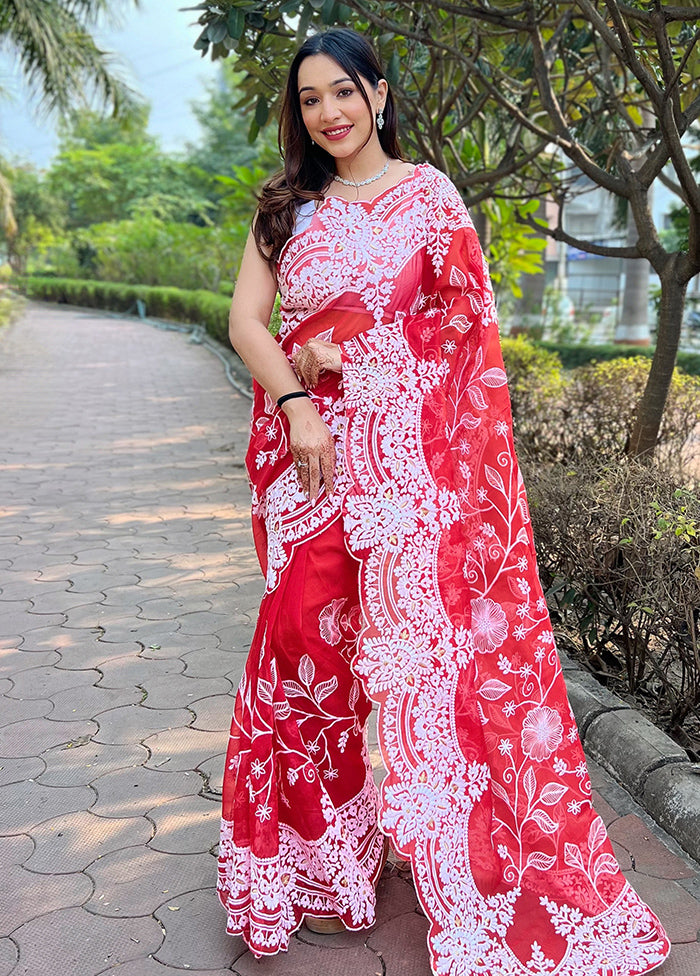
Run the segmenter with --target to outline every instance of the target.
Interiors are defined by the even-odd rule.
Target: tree
[[[27,260],[38,249],[49,246],[63,227],[65,219],[65,208],[63,202],[53,194],[40,173],[31,164],[12,164],[0,157],[0,182],[12,188],[12,219],[3,226],[9,264],[17,274],[26,273]]]
[[[426,4],[366,0],[258,3],[241,0],[205,0],[197,6],[202,29],[194,47],[217,58],[235,51],[253,117],[252,134],[274,110],[290,53],[311,27],[347,22],[375,37],[398,97],[411,150],[450,174],[470,205],[491,197],[510,199],[521,222],[539,231],[534,215],[519,209],[521,203],[551,195],[561,216],[580,174],[628,204],[636,230],[636,241],[615,248],[570,236],[560,222],[546,231],[553,238],[590,253],[632,259],[647,259],[661,280],[661,297],[657,345],[647,385],[639,406],[630,453],[649,457],[655,449],[680,338],[684,301],[689,280],[700,271],[700,187],[688,161],[683,141],[700,115],[700,2],[679,6],[653,2],[510,0],[469,4],[439,0]],[[672,188],[689,212],[688,249],[672,249],[654,224],[649,195],[657,178]]]
[[[163,153],[154,138],[147,132],[148,110],[142,107],[127,120],[105,119],[95,112],[73,113],[62,129],[59,151],[47,174],[47,183],[53,193],[65,202],[67,210],[66,228],[72,229],[99,223],[124,220],[136,215],[150,215],[165,220],[188,221],[201,224],[208,222],[215,207],[212,201],[216,197],[211,176],[186,162]]]
[[[115,4],[102,0],[5,0],[0,6],[0,44],[14,53],[28,86],[45,110],[63,115],[78,105],[86,105],[94,97],[117,114],[129,114],[137,100],[134,92],[116,72],[111,56],[99,49],[90,31],[105,14],[114,17]]]

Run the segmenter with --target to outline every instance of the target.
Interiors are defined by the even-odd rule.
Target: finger
[[[316,455],[309,458],[309,488],[308,497],[313,505],[318,497],[320,488],[320,468],[319,459]]]
[[[305,495],[308,497],[309,471],[309,463],[307,458],[299,458],[295,463],[296,471],[300,486]]]
[[[336,453],[334,445],[332,441],[328,446],[323,449],[321,453],[320,460],[321,475],[327,492],[329,495],[333,493],[334,487],[336,459]]]

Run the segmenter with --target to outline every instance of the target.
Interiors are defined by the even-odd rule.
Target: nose
[[[336,101],[332,95],[328,95],[322,99],[321,108],[321,119],[325,122],[330,122],[339,118],[341,114],[340,109]]]

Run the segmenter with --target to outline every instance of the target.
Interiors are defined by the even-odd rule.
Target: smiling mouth
[[[323,135],[331,137],[342,135],[350,131],[353,126],[350,125],[329,129],[323,130]]]

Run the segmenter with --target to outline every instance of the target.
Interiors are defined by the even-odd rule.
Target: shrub
[[[600,362],[623,358],[641,357],[651,359],[654,353],[654,349],[650,347],[628,346],[613,344],[587,345],[545,341],[536,343],[540,348],[556,354],[564,368],[568,370],[591,363]],[[689,375],[700,375],[700,353],[679,352],[677,359],[677,366]]]
[[[185,323],[202,324],[213,337],[228,344],[228,314],[230,306],[230,298],[204,290],[189,290],[171,287],[157,287],[45,277],[28,277],[19,280],[18,285],[29,298],[125,312],[137,312],[137,300],[145,304],[146,314]]]
[[[610,684],[622,685],[638,696],[655,712],[657,721],[687,747],[693,743],[700,712],[700,498],[659,467],[626,460],[611,467],[580,459],[574,469],[561,464],[525,464],[525,472],[540,570],[553,619],[575,634],[581,651],[594,672]]]
[[[558,360],[551,351],[535,346],[524,337],[503,340],[504,359],[509,377],[516,442],[522,456],[543,462],[556,461],[569,465],[586,456],[609,460],[624,457],[650,368],[650,360],[641,356],[615,359],[581,366],[564,375]],[[668,467],[680,471],[697,448],[694,436],[700,422],[700,377],[686,375],[675,369],[657,445],[657,457]]]

